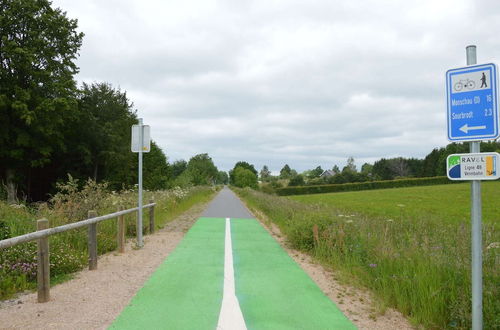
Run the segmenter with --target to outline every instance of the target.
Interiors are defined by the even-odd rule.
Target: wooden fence
[[[42,303],[50,300],[50,276],[49,247],[48,238],[52,235],[87,226],[88,232],[89,270],[97,270],[97,223],[109,219],[118,218],[118,234],[117,236],[118,250],[121,254],[125,252],[125,224],[124,215],[139,211],[138,207],[125,210],[120,206],[117,212],[101,216],[97,216],[97,212],[92,210],[88,212],[88,219],[53,228],[49,228],[49,224],[47,219],[43,219],[37,220],[37,231],[0,241],[0,249],[6,248],[30,241],[37,240],[38,250],[37,284],[38,290],[38,302]],[[143,208],[149,208],[149,232],[153,234],[155,225],[154,214],[154,209],[156,205],[151,199],[149,204],[143,206]]]

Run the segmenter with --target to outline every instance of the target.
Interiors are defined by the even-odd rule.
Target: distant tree
[[[388,160],[384,158],[382,158],[374,163],[372,170],[372,174],[374,179],[377,180],[390,180],[394,179],[394,174],[390,166],[390,164]]]
[[[346,166],[343,168],[342,172],[348,172],[355,173],[357,172],[357,168],[356,167],[354,158],[351,156],[349,157],[348,157]]]
[[[397,157],[399,158],[395,158],[388,160],[389,164],[389,166],[394,176],[399,177],[406,177],[408,176],[410,172],[406,159],[405,159],[401,157]]]
[[[177,160],[173,162],[172,167],[172,176],[174,179],[181,175],[186,169],[187,167],[187,163],[186,161],[181,159],[182,160]]]
[[[257,176],[255,173],[250,170],[240,166],[239,166],[234,169],[234,180],[233,184],[238,187],[242,188],[246,187],[250,187],[254,189],[258,188]]]
[[[267,181],[271,175],[271,171],[269,170],[267,165],[264,165],[260,172],[260,179],[263,181]]]
[[[288,184],[290,186],[301,186],[305,185],[305,182],[303,176],[299,174],[293,176],[290,180]]]
[[[234,183],[234,171],[237,167],[241,167],[249,170],[257,176],[258,174],[257,170],[255,168],[252,164],[250,164],[247,162],[243,161],[239,161],[239,163],[238,161],[230,172],[229,170],[229,179],[231,183]]]
[[[361,173],[368,175],[371,175],[372,173],[373,165],[368,163],[364,163],[361,168]]]
[[[219,171],[217,175],[216,182],[218,184],[228,184],[229,182],[229,177],[227,173],[228,172],[223,171]]]
[[[324,171],[321,167],[322,166],[317,166],[316,168],[310,171],[309,176],[311,179],[320,177],[321,175]]]
[[[191,158],[188,163],[186,171],[190,174],[192,181],[193,185],[208,185],[213,184],[216,178],[218,173],[218,169],[214,164],[212,160],[207,153],[199,154]]]
[[[334,165],[332,169],[332,170],[334,173],[335,174],[341,173],[340,172],[340,170],[338,166],[336,165]]]
[[[282,179],[287,179],[291,178],[292,174],[292,170],[287,163],[280,171],[280,176],[278,176]]]
[[[422,168],[422,172],[421,176],[424,177],[432,177],[437,175],[437,169],[440,157],[441,151],[437,148],[435,148],[425,157]]]
[[[3,165],[9,202],[16,200],[16,185],[26,180],[27,172],[31,169],[51,165],[55,153],[66,150],[67,146],[63,127],[68,121],[72,120],[76,110],[76,84],[73,77],[78,71],[75,61],[82,42],[83,34],[77,32],[77,21],[69,19],[60,9],[53,9],[50,2],[46,0],[29,1],[23,0],[1,1],[0,8],[0,146],[0,161]]]

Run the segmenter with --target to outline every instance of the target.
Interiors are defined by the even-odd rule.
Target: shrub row
[[[450,181],[447,177],[442,176],[438,177],[418,178],[378,181],[374,181],[354,183],[336,184],[309,186],[286,187],[275,190],[279,196],[299,195],[338,192],[356,191],[365,190],[396,188],[416,186],[436,185],[454,183],[457,181]]]

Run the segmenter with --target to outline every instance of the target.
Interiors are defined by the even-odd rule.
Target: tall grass
[[[246,189],[236,191],[251,207],[259,210],[280,227],[291,246],[311,254],[338,271],[344,280],[371,289],[377,299],[379,310],[383,311],[387,307],[393,307],[399,310],[414,323],[430,329],[469,329],[471,324],[470,225],[465,222],[444,221],[426,210],[426,204],[420,204],[420,213],[389,218],[361,215],[355,211],[339,210],[326,203],[304,203],[281,197],[272,196]],[[499,250],[500,232],[491,222],[483,225],[484,236],[484,329],[500,329],[500,255]]]
[[[0,200],[0,239],[22,235],[36,230],[36,219],[45,218],[49,220],[50,228],[86,219],[90,210],[94,210],[101,215],[116,212],[121,204],[125,209],[136,207],[137,203],[137,191],[109,192],[105,184],[99,184],[89,180],[81,187],[77,181],[70,178],[69,182],[59,186],[59,193],[52,197],[49,203],[28,206],[18,205],[9,205]],[[0,250],[0,299],[4,299],[19,291],[35,288],[36,284],[37,255],[35,242],[29,242],[6,249]],[[87,241],[87,228],[81,228],[52,236],[49,238],[50,250],[51,281],[58,281],[58,279],[81,269],[87,265],[88,252]],[[144,204],[148,203],[152,199],[157,203],[155,210],[155,224],[157,228],[162,227],[178,215],[197,203],[208,201],[215,192],[215,188],[205,187],[194,187],[185,189],[177,188],[165,191],[144,191]],[[117,225],[116,220],[111,219],[98,223],[98,254],[102,254],[116,249]],[[134,237],[136,232],[136,213],[125,216],[128,237]],[[148,232],[149,225],[148,221],[144,221],[144,233]],[[147,220],[148,211],[146,208],[144,213]]]

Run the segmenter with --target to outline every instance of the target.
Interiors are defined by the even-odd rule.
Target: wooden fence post
[[[119,253],[124,253],[125,251],[125,224],[124,215],[120,215],[118,218],[118,232],[117,237],[118,249]],[[118,212],[124,210],[124,208],[121,204],[118,208]]]
[[[41,303],[48,302],[50,299],[50,275],[49,252],[49,246],[48,237],[38,239],[38,261],[37,278],[38,298],[38,302]],[[41,219],[37,221],[37,230],[49,229],[49,223],[47,219]]]
[[[89,263],[89,270],[96,270],[97,268],[97,223],[93,223],[88,225],[88,243]],[[93,210],[89,211],[88,212],[88,217],[91,218],[97,217],[97,212]]]
[[[155,206],[153,205],[154,206],[150,206],[149,211],[149,224],[150,234],[153,234],[155,230],[155,226],[154,211]],[[149,203],[154,203],[154,199],[150,199]]]

